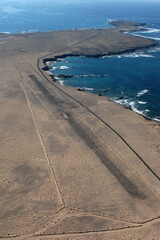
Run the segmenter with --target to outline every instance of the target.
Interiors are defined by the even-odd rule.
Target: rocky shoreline
[[[55,55],[54,57],[44,58],[43,59],[43,64],[46,66],[41,69],[44,71],[49,71],[50,69],[50,62],[53,66],[54,62],[55,62],[63,59],[69,57],[77,57],[81,56],[88,57],[92,57],[97,58],[106,56],[119,55],[126,53],[129,53],[134,52],[137,50],[142,50],[157,46],[157,41],[149,40],[150,42],[150,44],[148,44],[148,41],[146,46],[136,46],[128,48],[126,48],[122,50],[112,51],[108,50],[108,52],[107,53],[95,54],[86,54],[81,52],[61,54],[59,55]],[[142,30],[140,27],[148,25],[145,23],[138,23],[127,21],[117,20],[119,21],[112,21],[109,23],[115,27],[115,30],[117,30],[124,34],[124,31],[132,32],[133,31],[140,31]],[[68,78],[73,76],[69,76],[61,75],[62,78]],[[50,75],[55,82],[56,80],[53,74]],[[144,39],[143,37],[139,37],[145,40],[144,41],[149,39]]]
[[[125,49],[122,51],[112,52],[108,52],[108,54],[102,54],[104,53],[98,54],[91,54],[71,53],[62,54],[47,58],[43,58],[43,63],[45,67],[42,68],[43,71],[49,72],[49,75],[54,82],[59,82],[60,78],[62,80],[64,79],[76,77],[73,75],[66,75],[62,74],[58,75],[55,75],[49,71],[54,68],[54,63],[58,61],[62,61],[64,58],[71,57],[80,57],[78,56],[91,57],[97,58],[101,57],[106,56],[120,55],[126,53],[130,53],[134,52],[138,50],[143,50],[148,49],[154,47],[155,47],[159,44],[155,41],[151,41],[150,44],[150,45],[144,47],[138,46],[137,46],[132,49],[131,48]],[[126,30],[126,28],[129,32],[136,31],[141,31],[140,26],[144,26],[148,24],[142,23],[134,23],[126,21],[122,21],[118,20],[120,21],[112,21],[110,24],[116,27],[114,28],[117,29],[121,32],[127,31]],[[86,89],[82,87],[83,88],[77,88],[78,91],[86,91]],[[141,115],[147,120],[153,121],[152,120],[152,119],[146,116]],[[99,96],[103,96],[104,91],[103,90],[99,92]],[[133,108],[124,106],[126,108],[132,111],[132,109]],[[111,101],[113,100],[109,99],[107,100]]]

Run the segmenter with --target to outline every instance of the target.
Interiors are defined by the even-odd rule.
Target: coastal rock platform
[[[57,83],[53,82],[47,72],[42,70],[46,59],[53,59],[58,56],[76,55],[97,56],[119,53],[156,45],[154,41],[122,33],[125,31],[139,30],[137,25],[120,21],[117,27],[113,29],[91,29],[28,34],[0,34],[0,104],[1,108],[0,121],[0,151],[1,155],[0,182],[0,239],[34,240],[69,239],[135,239],[159,239],[160,229],[160,127],[157,123],[147,120],[141,116],[105,98],[90,93],[80,92],[71,87],[64,87]]]

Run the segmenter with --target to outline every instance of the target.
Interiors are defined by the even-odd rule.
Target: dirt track
[[[106,98],[93,95],[89,93],[79,92],[72,88],[62,87],[47,80],[36,67],[37,59],[51,53],[47,52],[41,52],[33,54],[21,54],[17,49],[17,56],[13,56],[15,51],[15,44],[10,38],[9,43],[4,43],[3,50],[13,44],[11,54],[0,60],[0,80],[1,84],[0,93],[0,99],[1,113],[0,117],[1,141],[0,149],[1,155],[0,184],[0,237],[12,239],[121,239],[159,239],[160,187],[159,177],[160,141],[160,128],[156,123],[148,121],[134,113],[114,103],[110,102]],[[79,49],[83,49],[85,44],[85,40]],[[68,53],[67,49],[58,53]],[[28,44],[28,49],[34,46]],[[17,43],[17,48],[22,47]]]

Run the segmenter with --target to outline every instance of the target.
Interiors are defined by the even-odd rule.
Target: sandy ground
[[[76,47],[79,54],[81,50],[97,54],[109,46],[104,44],[106,33],[111,37],[106,31],[93,29],[88,32],[86,41],[84,31],[42,33],[26,35],[10,36],[0,36],[3,42],[0,46],[2,54],[0,60],[0,132],[0,161],[1,165],[0,172],[0,239],[48,240],[55,239],[117,239],[136,240],[141,239],[160,240],[160,172],[160,126],[154,122],[146,120],[142,117],[110,101],[106,98],[83,92],[79,92],[71,87],[63,87],[45,78],[46,73],[41,74],[37,67],[37,59],[48,54],[52,56],[75,52]],[[128,45],[132,49],[137,39],[131,43],[126,34],[125,41],[129,41]],[[101,38],[93,37],[96,31],[101,31]],[[59,48],[53,37],[59,35]],[[146,44],[154,44],[149,40],[138,40]],[[75,44],[80,35],[83,41]],[[47,50],[42,51],[42,45],[48,46]],[[118,34],[118,30],[113,30],[112,36]],[[50,35],[50,43],[49,47],[46,42]],[[64,44],[63,40],[61,34],[67,38]],[[76,36],[72,41],[73,32]],[[41,59],[39,67],[43,66]],[[120,42],[119,47],[125,45]],[[94,43],[92,51],[90,46]],[[34,45],[37,38],[37,46]]]

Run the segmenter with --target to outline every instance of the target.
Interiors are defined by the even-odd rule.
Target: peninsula
[[[135,239],[158,239],[160,232],[160,172],[160,126],[156,123],[145,119],[141,116],[103,97],[84,92],[80,92],[71,87],[64,87],[52,80],[45,70],[45,63],[64,56],[101,56],[126,52],[155,46],[157,42],[125,33],[123,32],[138,31],[144,24],[121,21],[110,22],[116,28],[106,29],[79,29],[64,31],[41,32],[25,34],[0,34],[0,105],[1,109],[0,120],[0,159],[1,163],[0,174],[0,239],[30,240],[77,239]]]

